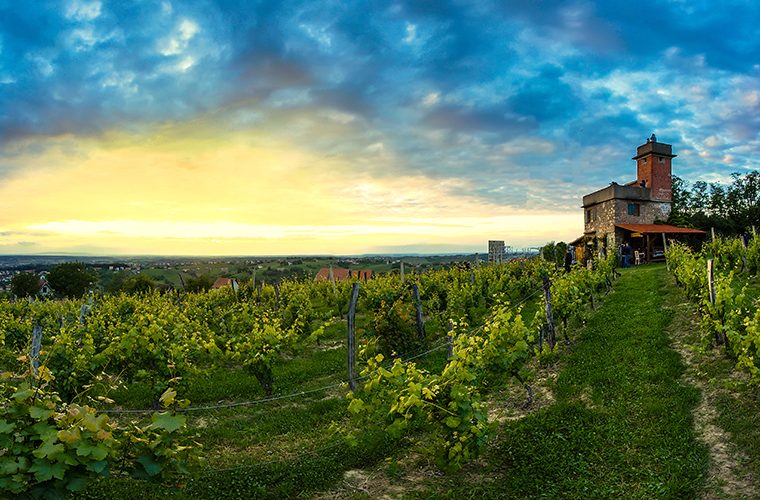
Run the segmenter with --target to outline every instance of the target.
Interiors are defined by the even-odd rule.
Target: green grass
[[[677,353],[670,348],[666,331],[672,314],[662,308],[665,276],[663,266],[647,266],[625,272],[615,285],[615,291],[589,320],[572,349],[562,354],[562,367],[555,386],[556,403],[516,421],[504,423],[499,431],[499,439],[485,455],[477,467],[469,467],[459,474],[430,484],[422,497],[513,498],[611,498],[696,497],[700,491],[709,461],[707,447],[698,441],[693,428],[691,411],[699,401],[699,391],[679,381],[684,368]]]
[[[674,328],[674,335],[679,335],[692,352],[695,363],[693,374],[711,391],[714,406],[717,411],[717,419],[715,423],[731,437],[729,445],[739,452],[731,454],[739,463],[739,475],[750,474],[756,478],[760,477],[760,412],[760,388],[746,384],[746,378],[738,374],[735,367],[735,361],[727,356],[722,348],[708,347],[705,351],[705,343],[701,336],[696,306],[686,298],[683,292],[671,277],[668,281],[669,292],[680,308],[681,322]],[[749,296],[756,298],[760,297],[760,280],[756,277],[740,277],[736,280],[740,287],[746,284]],[[720,485],[714,486],[720,495]]]

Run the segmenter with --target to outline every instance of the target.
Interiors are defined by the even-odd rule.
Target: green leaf
[[[101,446],[91,444],[85,441],[81,441],[76,447],[77,455],[82,456],[91,456],[97,460],[103,460],[108,454],[108,450]]]
[[[158,463],[149,455],[143,455],[137,459],[137,462],[141,464],[149,476],[154,476],[160,473],[162,469],[162,465]]]
[[[87,477],[77,477],[68,481],[66,487],[69,491],[76,492],[82,491],[86,487],[87,483]]]
[[[92,462],[87,465],[87,469],[91,471],[101,475],[105,475],[103,471],[107,472],[108,461],[104,460],[101,460],[96,462]]]
[[[53,415],[54,411],[46,408],[42,408],[38,406],[31,406],[29,409],[29,413],[32,418],[39,421],[45,421]]]
[[[35,391],[31,387],[26,389],[22,389],[14,393],[11,397],[17,401],[20,402],[30,398],[34,395]]]
[[[47,440],[35,450],[33,452],[34,456],[38,458],[47,458],[52,459],[64,451],[64,446],[60,443],[56,443],[52,440]]]
[[[365,406],[364,402],[360,399],[357,398],[352,400],[348,407],[348,410],[353,413],[357,414],[361,412],[364,408]]]
[[[169,388],[160,396],[159,401],[164,408],[169,407],[175,400],[177,393],[174,389]]]
[[[15,425],[16,424],[7,422],[5,419],[0,419],[0,433],[4,434],[9,433],[15,429]]]
[[[451,416],[450,416],[445,419],[445,423],[448,427],[452,428],[456,428],[460,425],[461,421],[461,419],[457,417]]]
[[[67,465],[60,463],[52,463],[37,461],[30,467],[29,472],[35,472],[35,479],[39,482],[48,481],[54,477],[62,480],[65,476],[65,472],[67,469]]]
[[[186,417],[179,415],[172,415],[164,412],[164,413],[153,414],[151,428],[156,429],[163,429],[171,433],[179,429],[185,425],[186,421]]]

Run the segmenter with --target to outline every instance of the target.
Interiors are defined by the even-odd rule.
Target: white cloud
[[[99,0],[89,2],[82,0],[71,0],[66,8],[65,15],[67,18],[79,21],[90,21],[95,19],[100,16],[102,6]]]
[[[163,39],[159,43],[159,52],[165,56],[174,56],[179,55],[186,51],[190,42],[200,31],[198,24],[191,20],[184,18],[177,26],[171,35]]]
[[[403,38],[403,42],[409,44],[414,43],[417,38],[417,29],[416,25],[407,22],[405,31],[407,35]]]
[[[432,106],[436,104],[440,101],[440,93],[438,92],[432,92],[428,94],[423,98],[422,102],[424,106],[428,107]]]

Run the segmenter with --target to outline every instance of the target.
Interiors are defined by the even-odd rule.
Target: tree
[[[208,291],[213,285],[213,281],[208,275],[202,275],[197,277],[189,277],[185,283],[185,287],[186,291],[191,292],[201,292]]]
[[[86,292],[95,282],[97,278],[95,274],[87,270],[85,264],[80,262],[70,262],[57,265],[52,268],[48,276],[48,281],[50,285],[57,294],[67,297],[82,297]]]
[[[21,298],[36,295],[40,289],[40,279],[35,273],[19,273],[12,278],[11,283],[11,292],[17,297]]]
[[[122,288],[123,291],[130,294],[146,293],[155,289],[156,285],[155,281],[150,277],[144,274],[139,274],[139,275],[131,277],[124,281]]]

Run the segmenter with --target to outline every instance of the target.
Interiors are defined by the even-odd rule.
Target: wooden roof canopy
[[[705,231],[695,229],[678,227],[665,224],[617,224],[616,227],[626,230],[639,233],[646,234],[705,234]]]

